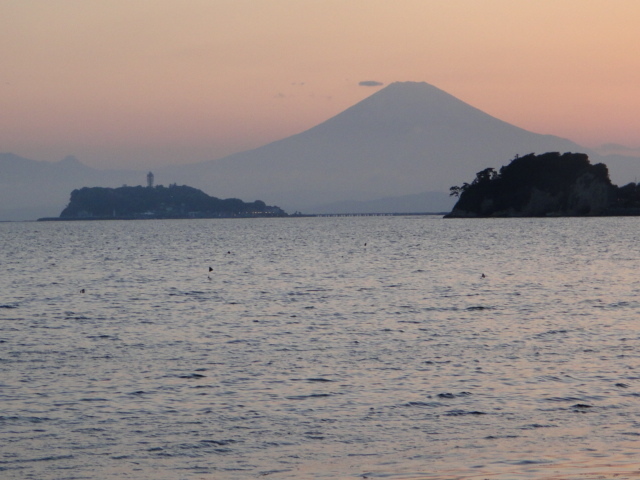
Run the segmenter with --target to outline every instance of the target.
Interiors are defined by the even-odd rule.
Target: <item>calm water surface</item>
[[[288,479],[537,479],[640,478],[640,242],[640,218],[447,220],[434,217],[361,217],[343,218],[37,223],[0,223],[0,477],[4,479]]]

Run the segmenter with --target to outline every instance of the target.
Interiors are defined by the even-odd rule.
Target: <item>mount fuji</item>
[[[336,212],[340,210],[388,210],[380,200],[387,199],[390,206],[393,198],[413,196],[416,202],[403,204],[408,211],[440,211],[449,209],[453,203],[447,195],[449,186],[473,179],[476,172],[487,167],[498,167],[509,162],[516,155],[554,151],[584,152],[588,150],[573,142],[556,136],[537,134],[514,126],[489,115],[426,83],[399,82],[391,84],[332,118],[306,131],[247,152],[238,153],[221,159],[188,166],[172,167],[158,173],[157,178],[167,177],[211,192],[220,197],[260,198],[271,204],[276,204],[288,211],[300,210],[306,213]]]

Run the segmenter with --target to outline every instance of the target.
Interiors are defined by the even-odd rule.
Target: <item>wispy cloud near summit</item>
[[[384,85],[384,83],[376,81],[370,80],[366,80],[368,81],[363,81],[359,82],[359,86],[372,87],[380,86]]]

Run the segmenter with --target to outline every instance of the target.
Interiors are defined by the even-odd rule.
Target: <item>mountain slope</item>
[[[488,166],[499,165],[519,154],[552,151],[586,151],[583,147],[563,138],[532,133],[495,118],[426,83],[403,82],[392,84],[327,121],[304,132],[272,143],[254,150],[237,154],[215,161],[172,169],[166,172],[184,182],[223,196],[257,197],[290,210],[314,209],[318,205],[347,200],[362,201],[434,191],[445,192],[452,185],[460,182],[460,174],[468,175]]]

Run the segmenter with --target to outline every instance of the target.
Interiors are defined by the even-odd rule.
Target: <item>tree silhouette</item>
[[[530,154],[523,156],[517,156],[507,165],[498,170],[487,168],[477,173],[473,183],[450,187],[450,195],[460,197],[453,210],[475,216],[545,215],[554,213],[583,214],[594,214],[602,211],[612,205],[612,199],[616,198],[616,188],[611,183],[606,165],[602,164],[591,165],[586,154],[549,152],[541,155]],[[624,197],[628,203],[634,195],[635,189],[625,186]]]

